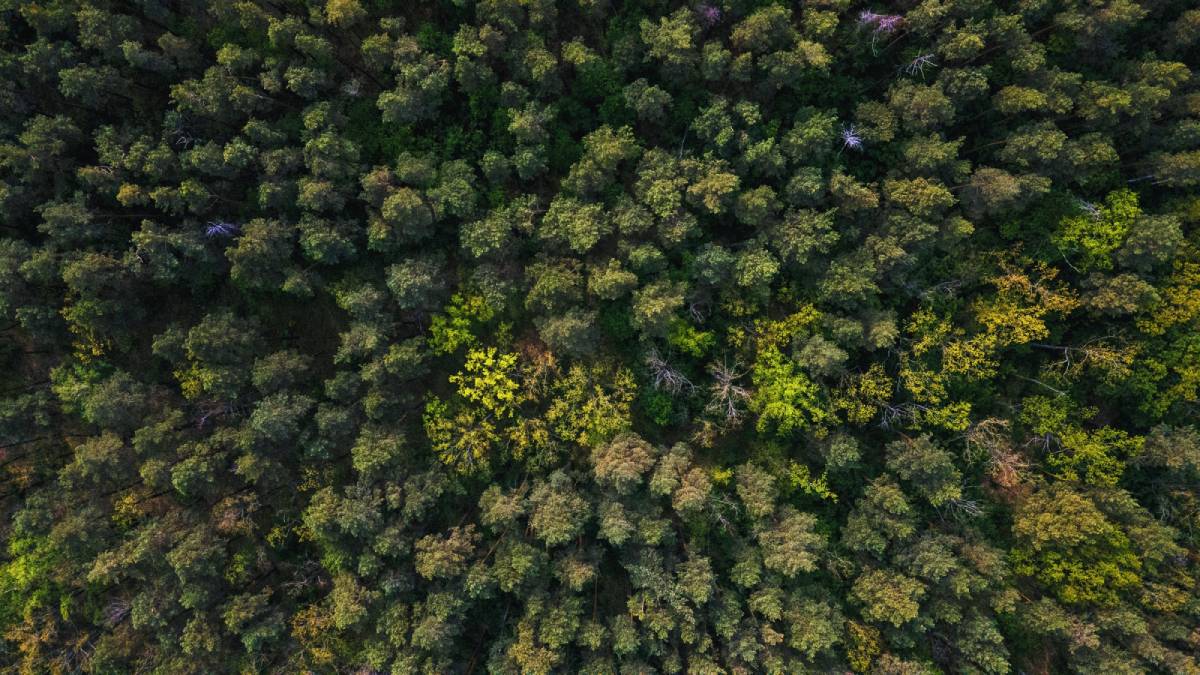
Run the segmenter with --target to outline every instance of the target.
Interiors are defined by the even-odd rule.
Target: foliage
[[[1200,200],[1200,12],[1187,2],[812,1],[309,0],[305,2],[0,1],[0,541],[0,671],[19,673],[1197,673],[1200,617]]]

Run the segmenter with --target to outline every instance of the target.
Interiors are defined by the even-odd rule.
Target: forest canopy
[[[670,674],[825,673],[1200,673],[1200,81],[1200,11],[1191,0],[430,0],[0,0],[0,640],[0,669],[22,673]]]

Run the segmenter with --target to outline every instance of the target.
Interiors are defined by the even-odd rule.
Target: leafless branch
[[[684,392],[690,393],[694,391],[695,387],[686,376],[669,364],[656,349],[652,348],[645,357],[645,362],[650,372],[653,386],[672,395],[677,395]]]
[[[744,407],[751,397],[751,392],[746,388],[741,386],[736,382],[746,374],[738,371],[736,364],[732,365],[724,362],[710,364],[708,369],[713,378],[713,382],[710,386],[711,398],[706,407],[706,412],[723,417],[726,422],[735,423],[739,421],[744,413]]]

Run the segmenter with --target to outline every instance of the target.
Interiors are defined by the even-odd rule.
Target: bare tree
[[[879,405],[881,411],[879,427],[889,430],[897,426],[902,426],[916,420],[920,414],[929,412],[930,408],[920,404],[908,402],[893,405],[882,400]]]
[[[994,482],[1003,488],[1010,489],[1021,483],[1030,466],[1026,457],[1014,448],[1011,439],[1009,421],[997,418],[988,418],[975,423],[967,432],[965,437],[968,458],[976,457],[986,460],[988,472]],[[1049,434],[1044,437],[1036,437],[1034,442],[1041,442],[1048,447],[1052,440]]]
[[[116,598],[109,603],[103,610],[103,615],[105,623],[110,627],[114,627],[122,622],[130,612],[132,607],[131,602],[125,598]]]
[[[657,349],[651,348],[645,358],[645,362],[650,372],[653,386],[658,389],[674,395],[684,392],[692,393],[696,388],[686,376],[669,364],[660,354]]]
[[[741,386],[736,382],[746,374],[738,371],[736,363],[732,366],[724,362],[710,364],[708,369],[713,378],[713,383],[710,387],[711,397],[706,409],[707,412],[723,417],[726,422],[733,423],[740,421],[744,412],[744,407],[751,397],[751,392],[746,388]]]
[[[961,520],[977,518],[983,515],[984,511],[982,507],[978,501],[973,499],[957,498],[949,500],[944,506],[942,517],[944,518],[948,516],[957,520]]]

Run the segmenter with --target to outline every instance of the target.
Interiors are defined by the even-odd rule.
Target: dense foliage
[[[0,0],[0,500],[0,662],[6,672],[91,673],[1087,673],[1200,672],[1200,89],[1200,12],[1190,0],[804,0],[441,0]]]

